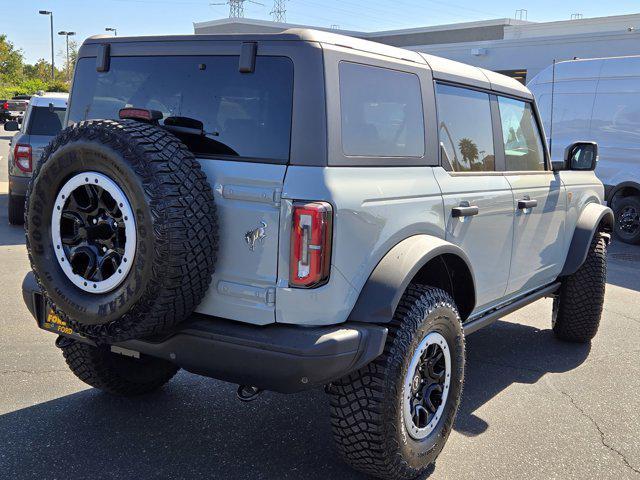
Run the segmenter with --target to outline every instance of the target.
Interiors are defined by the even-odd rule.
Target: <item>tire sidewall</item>
[[[417,471],[421,471],[428,465],[434,462],[444,446],[452,429],[462,392],[465,359],[464,354],[464,340],[461,325],[456,311],[447,307],[440,306],[431,311],[417,329],[414,334],[408,350],[404,353],[404,357],[395,388],[399,393],[395,410],[398,414],[395,420],[398,435],[397,442],[402,456],[407,462],[409,467]],[[404,383],[414,353],[424,338],[432,332],[437,332],[445,338],[451,355],[451,378],[449,391],[442,415],[433,431],[425,439],[417,440],[411,437],[405,425],[404,416]]]
[[[27,239],[31,251],[32,264],[51,301],[72,319],[80,319],[85,325],[99,325],[108,323],[121,317],[123,311],[128,311],[148,292],[154,290],[149,285],[152,281],[152,260],[150,256],[154,249],[152,217],[145,195],[144,187],[123,154],[95,141],[87,140],[76,140],[64,144],[44,159],[33,181],[28,199],[27,224]],[[51,235],[51,221],[55,200],[62,186],[73,176],[84,172],[96,172],[106,175],[120,187],[128,199],[134,213],[137,238],[133,265],[122,283],[109,292],[98,294],[85,292],[75,286],[63,271],[58,262]]]

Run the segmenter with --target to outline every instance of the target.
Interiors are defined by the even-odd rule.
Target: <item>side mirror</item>
[[[582,171],[593,171],[596,167],[598,156],[598,145],[594,142],[576,142],[566,148],[564,163],[567,168],[571,170]]]
[[[4,125],[4,130],[7,131],[17,131],[20,129],[19,125],[17,121],[7,121]]]

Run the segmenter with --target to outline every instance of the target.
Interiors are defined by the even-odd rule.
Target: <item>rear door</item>
[[[562,268],[564,257],[564,245],[566,206],[565,191],[559,176],[551,171],[542,139],[542,133],[535,115],[532,103],[521,100],[497,96],[501,129],[501,142],[497,148],[503,150],[505,161],[505,175],[513,190],[516,207],[514,222],[514,238],[509,285],[506,294],[519,294],[541,287],[555,280]]]
[[[498,170],[491,111],[496,107],[489,94],[483,91],[445,84],[436,84],[439,139],[443,166],[433,170],[442,191],[446,224],[446,240],[459,246],[469,257],[474,271],[476,286],[476,312],[488,308],[502,299],[507,288],[513,238],[514,203],[511,188],[507,180]]]

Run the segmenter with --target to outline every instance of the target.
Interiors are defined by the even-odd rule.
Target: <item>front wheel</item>
[[[95,347],[75,340],[63,339],[60,345],[67,364],[74,374],[81,380],[91,386],[112,394],[120,396],[134,396],[152,392],[160,388],[170,380],[180,368],[167,361],[142,355],[138,358],[129,357],[111,352],[110,347],[106,346],[99,346]]]
[[[392,480],[409,479],[426,472],[440,453],[452,429],[460,400],[464,378],[465,356],[465,342],[460,318],[453,299],[443,290],[421,285],[411,285],[405,293],[394,315],[384,353],[370,364],[329,386],[332,428],[339,453],[352,467],[379,478]]]
[[[585,262],[575,273],[563,278],[559,293],[553,302],[553,315],[552,324],[554,334],[562,340],[579,343],[586,343],[595,337],[599,327],[604,301],[607,269],[606,260],[607,238],[596,232],[591,243]]]

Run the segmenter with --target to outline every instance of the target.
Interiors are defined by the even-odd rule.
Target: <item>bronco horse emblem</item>
[[[248,231],[245,235],[245,241],[249,247],[250,251],[254,251],[257,243],[259,242],[263,243],[266,236],[266,231],[267,225],[264,221],[260,221],[260,226],[252,230]]]

